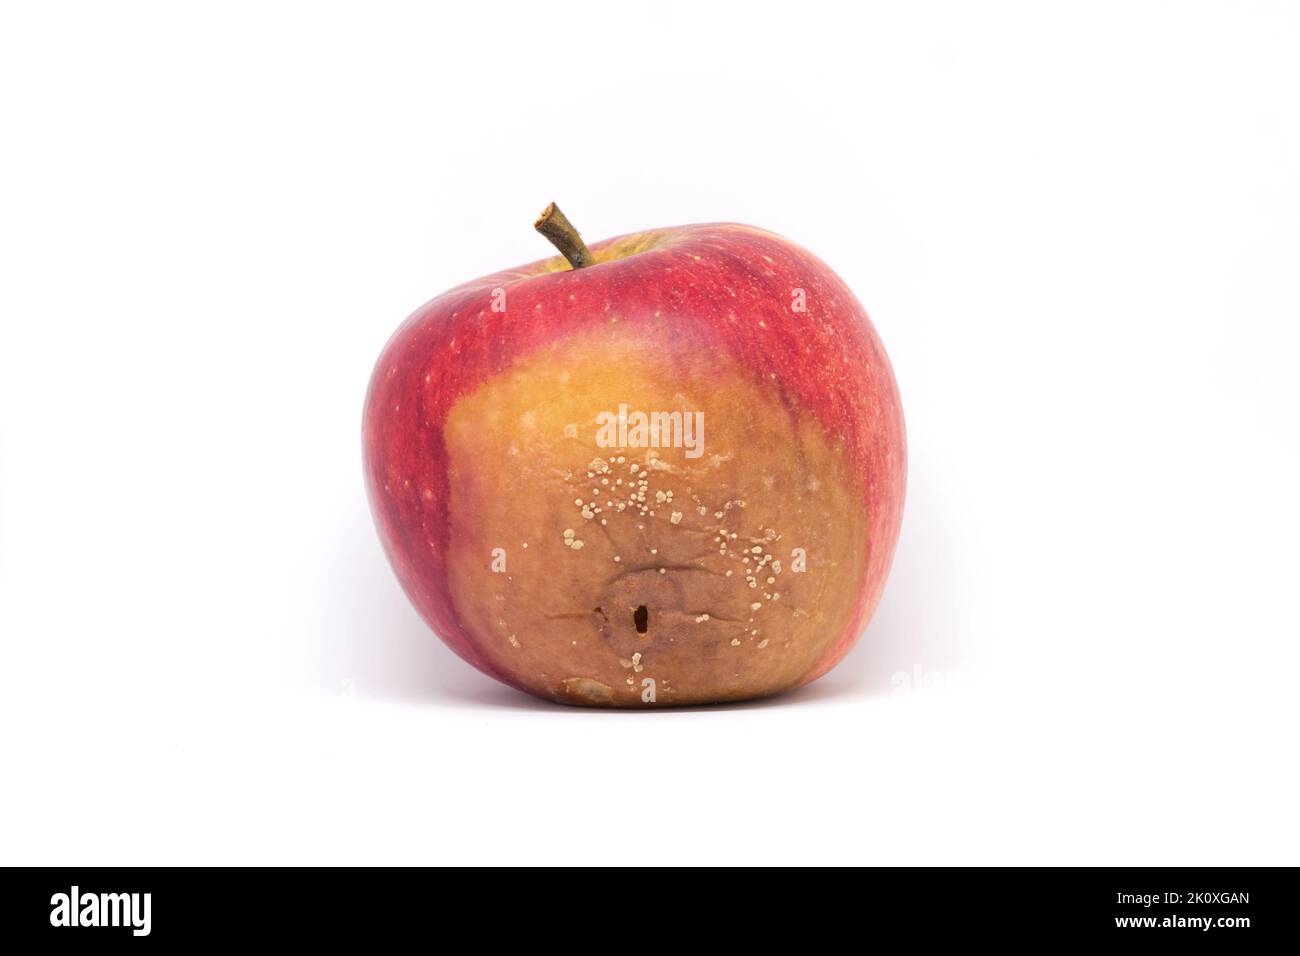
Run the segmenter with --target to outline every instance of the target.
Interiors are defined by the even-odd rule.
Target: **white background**
[[[0,34],[0,862],[54,864],[302,862],[946,863],[1299,863],[1297,749],[1300,336],[1300,13],[1288,3],[659,4],[5,4]],[[493,683],[448,653],[411,610],[381,554],[363,497],[358,426],[369,370],[388,334],[419,304],[457,282],[548,254],[531,221],[553,199],[593,238],[682,222],[733,220],[769,227],[814,250],[844,277],[869,309],[895,363],[910,434],[909,498],[896,564],[880,610],[852,656],[818,685],[765,704],[649,714],[587,712],[544,705]]]

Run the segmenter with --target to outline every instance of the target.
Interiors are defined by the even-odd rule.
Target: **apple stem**
[[[559,251],[575,270],[594,264],[596,260],[576,229],[552,201],[543,211],[534,224],[535,229],[548,239]]]

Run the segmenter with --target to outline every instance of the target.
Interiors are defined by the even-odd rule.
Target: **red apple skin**
[[[364,469],[370,503],[384,549],[404,590],[426,622],[457,654],[485,673],[518,689],[563,703],[636,707],[717,702],[773,694],[814,680],[839,663],[865,627],[884,588],[901,523],[906,467],[904,424],[892,366],[862,306],[836,274],[813,255],[779,236],[740,224],[702,224],[631,234],[592,245],[597,264],[574,271],[560,256],[474,280],[442,294],[411,315],[386,344],[371,377],[363,417]],[[705,450],[713,433],[729,445],[710,460],[727,482],[742,483],[764,469],[766,488],[789,489],[799,502],[764,500],[764,486],[752,485],[734,512],[771,516],[772,529],[749,528],[770,560],[806,540],[810,575],[783,568],[786,605],[765,578],[743,599],[726,592],[725,605],[765,592],[764,611],[698,625],[682,616],[696,595],[717,601],[719,582],[742,584],[720,561],[751,549],[725,551],[729,536],[705,510],[732,506],[730,487],[707,488],[698,462],[658,463],[696,483],[676,499],[714,495],[687,516],[705,515],[690,539],[724,551],[686,556],[654,579],[654,560],[620,578],[620,555],[629,545],[676,542],[663,509],[653,518],[611,507],[582,528],[557,475],[583,469],[586,455],[627,456],[633,481],[645,451],[598,449],[549,432],[528,445],[517,423],[545,420],[553,403],[589,412],[579,423],[584,437],[596,412],[627,400],[609,381],[670,389],[680,379],[678,399],[706,410]],[[617,589],[633,601],[665,603],[651,649],[628,660],[641,637],[626,624]],[[490,539],[479,535],[479,519],[499,532],[519,526],[519,540],[502,542],[514,573],[491,572]],[[615,605],[618,633],[590,613],[597,599]],[[562,606],[543,616],[550,567]],[[522,419],[495,414],[527,391]],[[578,555],[559,529],[588,538],[589,548]],[[787,417],[801,437],[772,444]],[[710,405],[714,373],[720,394],[745,401]],[[659,679],[659,694],[643,692],[644,673]],[[598,490],[577,473],[578,498]],[[587,367],[585,384],[570,380],[568,368]],[[551,471],[529,468],[538,449]],[[509,458],[523,446],[530,457],[516,467]]]

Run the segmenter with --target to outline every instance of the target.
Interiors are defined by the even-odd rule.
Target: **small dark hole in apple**
[[[646,606],[640,605],[634,612],[633,618],[636,631],[640,634],[646,634],[648,629],[648,610]]]

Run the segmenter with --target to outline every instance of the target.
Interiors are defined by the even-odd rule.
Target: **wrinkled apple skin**
[[[405,592],[432,629],[461,657],[498,680],[551,701],[599,706],[651,707],[740,700],[771,694],[815,680],[841,660],[868,622],[884,587],[900,526],[906,473],[905,426],[889,360],[862,306],[830,268],[798,246],[763,230],[736,224],[706,224],[642,232],[594,244],[596,264],[574,271],[560,256],[482,278],[447,291],[418,310],[394,333],[375,366],[363,413],[363,453],[368,495],[383,546]],[[597,416],[623,406],[642,411],[703,412],[703,449],[601,446]]]

